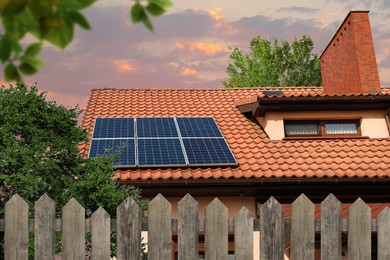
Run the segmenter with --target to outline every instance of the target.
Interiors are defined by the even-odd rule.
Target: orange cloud
[[[185,68],[186,69],[182,70],[181,75],[186,76],[194,75],[198,74],[198,71],[193,69]]]
[[[168,64],[176,69],[179,67],[179,64],[175,62],[171,62],[171,63]]]
[[[204,42],[194,42],[190,43],[186,42],[176,42],[176,47],[180,49],[187,49],[191,51],[200,51],[209,55],[213,55],[221,52],[225,52],[229,50],[225,47],[225,46],[217,44]]]
[[[114,63],[115,66],[118,71],[123,72],[130,72],[134,71],[135,67],[134,66],[131,62],[130,60],[115,60]]]
[[[225,17],[221,15],[222,10],[221,7],[214,7],[214,9],[212,10],[207,10],[208,14],[213,17],[216,21],[219,21],[223,19]]]

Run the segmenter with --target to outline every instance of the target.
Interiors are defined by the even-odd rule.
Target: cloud
[[[282,12],[290,12],[307,13],[311,13],[318,12],[321,10],[316,8],[311,8],[299,6],[291,6],[289,7],[285,7],[277,9],[277,11]]]
[[[132,61],[124,59],[119,59],[121,60],[115,60],[113,63],[118,71],[123,72],[133,72],[135,69],[135,67]]]
[[[224,17],[221,13],[222,13],[222,11],[221,7],[213,7],[215,8],[211,10],[207,10],[207,13],[211,16],[217,21],[219,21],[225,18]]]
[[[186,68],[181,71],[181,75],[185,76],[189,76],[196,75],[199,73],[198,71],[193,69]]]
[[[176,47],[181,50],[198,51],[202,52],[208,55],[214,55],[223,52],[227,52],[228,48],[223,45],[215,43],[201,42],[191,42],[179,41],[177,42],[176,43]]]

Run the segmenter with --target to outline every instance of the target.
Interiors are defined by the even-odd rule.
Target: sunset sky
[[[229,62],[230,47],[239,47],[247,52],[250,40],[257,35],[270,39],[274,37],[290,41],[295,37],[300,38],[305,34],[313,39],[315,46],[315,53],[320,54],[342,21],[350,10],[369,10],[377,61],[382,85],[390,85],[390,0],[365,0],[361,1],[345,0],[274,0],[270,1],[256,0],[239,1],[235,0],[199,0],[193,1],[173,0],[174,4],[166,15],[152,20],[156,31],[151,33],[143,25],[132,25],[129,20],[130,0],[98,0],[96,4],[84,11],[92,26],[92,31],[77,29],[73,43],[64,50],[47,45],[40,56],[47,64],[35,76],[24,78],[29,83],[38,82],[38,89],[48,91],[48,96],[65,105],[72,106],[78,104],[83,108],[86,104],[92,88],[217,88],[222,87],[221,80],[228,78],[225,70]],[[2,74],[0,82],[4,81]]]

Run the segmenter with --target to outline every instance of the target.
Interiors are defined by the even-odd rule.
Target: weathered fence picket
[[[20,260],[28,260],[28,206],[26,202],[17,194],[16,194],[6,203],[5,208],[5,230],[4,235],[5,259]]]
[[[106,259],[110,259],[110,216],[101,206],[91,215],[91,236],[92,260]]]
[[[315,240],[314,219],[314,205],[303,193],[292,203],[291,230],[291,244],[292,260],[310,260],[314,259]]]
[[[253,259],[253,217],[250,211],[244,206],[234,217],[235,245],[235,259],[240,260]]]
[[[178,220],[178,260],[198,260],[198,229],[197,225],[198,219],[198,203],[190,194],[186,194],[180,201],[178,204],[178,213],[179,211]]]
[[[85,209],[73,198],[63,207],[62,212],[62,259],[64,260],[85,259]]]
[[[35,204],[35,213],[34,217],[35,223],[35,260],[51,260],[55,258],[55,222],[56,218],[55,213],[55,204],[53,200],[45,193]]]
[[[277,202],[275,198],[271,197],[266,203],[261,206],[260,211],[260,260],[267,260],[271,259],[278,260],[283,260],[284,258],[285,239],[284,234],[285,234],[284,229],[285,229],[284,222],[284,210],[282,205]]]
[[[371,209],[359,198],[349,207],[348,224],[348,259],[353,260],[366,260],[371,259]]]
[[[342,241],[341,210],[341,202],[331,193],[321,204],[321,259],[328,259],[341,260],[342,254]]]
[[[132,199],[128,197],[117,208],[117,231],[117,258],[126,260],[129,259],[137,259],[141,254],[141,213],[139,205]]]
[[[159,194],[150,202],[148,212],[148,259],[155,260],[165,260],[172,259],[172,243],[171,220],[171,215],[172,207],[170,203],[160,194]]]
[[[206,207],[205,212],[205,253],[206,259],[226,260],[228,256],[228,210],[224,204],[220,200],[216,198]]]
[[[390,242],[390,208],[385,208],[378,216],[378,247],[378,259],[390,259],[390,246],[389,248]]]
[[[141,230],[148,231],[148,259],[169,259],[194,260],[199,258],[199,240],[204,236],[205,259],[227,259],[229,238],[234,236],[234,259],[255,259],[254,251],[260,254],[259,259],[283,259],[287,256],[291,259],[315,259],[316,250],[321,250],[321,259],[341,259],[342,251],[342,236],[348,236],[348,249],[343,249],[350,259],[369,259],[376,255],[378,260],[386,260],[390,258],[390,209],[386,208],[379,214],[377,220],[371,220],[371,208],[359,198],[350,206],[347,220],[341,220],[341,202],[331,193],[321,204],[321,220],[314,220],[314,204],[303,194],[292,203],[292,212],[291,221],[285,221],[283,207],[273,196],[259,208],[259,219],[254,219],[250,211],[243,207],[236,214],[233,220],[228,220],[228,209],[217,197],[205,208],[205,221],[199,219],[198,202],[188,194],[178,203],[178,221],[172,219],[172,205],[160,194],[150,202],[148,211],[147,220],[143,221],[139,205],[129,197],[117,207],[117,220],[112,220],[107,212],[102,208],[97,209],[89,219],[85,219],[85,210],[75,199],[71,199],[62,209],[62,219],[55,219],[55,203],[45,194],[35,204],[34,220],[28,220],[28,205],[17,193],[5,204],[5,218],[0,220],[0,232],[4,232],[4,256],[6,260],[28,260],[28,232],[34,232],[35,242],[35,259],[55,259],[55,232],[62,231],[62,259],[85,259],[85,240],[86,232],[91,232],[91,251],[92,259],[110,259],[110,232],[116,232],[117,240],[117,259],[141,259]],[[254,231],[260,231],[260,244],[253,245]],[[377,236],[377,249],[371,247],[371,238]],[[315,234],[319,235],[321,242],[321,248],[315,246],[316,238]],[[177,253],[172,245],[176,235],[178,240]],[[289,249],[285,247],[286,242]]]

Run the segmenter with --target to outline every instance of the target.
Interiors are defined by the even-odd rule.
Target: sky
[[[46,64],[36,75],[24,78],[29,85],[37,81],[38,89],[48,92],[48,98],[56,100],[60,104],[73,107],[78,104],[81,108],[85,108],[92,88],[222,88],[221,80],[227,80],[226,68],[230,61],[229,56],[231,49],[237,47],[248,53],[250,40],[257,35],[270,40],[274,38],[290,41],[307,34],[314,42],[314,53],[320,54],[350,10],[369,10],[370,19],[379,73],[382,86],[390,86],[390,0],[295,0],[274,0],[270,1],[260,0],[199,0],[193,1],[173,0],[173,5],[164,16],[152,19],[156,32],[150,32],[141,24],[131,25],[129,14],[131,0],[97,0],[96,4],[83,11],[92,26],[92,31],[77,29],[72,43],[64,50],[46,44],[40,56]],[[5,82],[1,73],[0,82]]]

